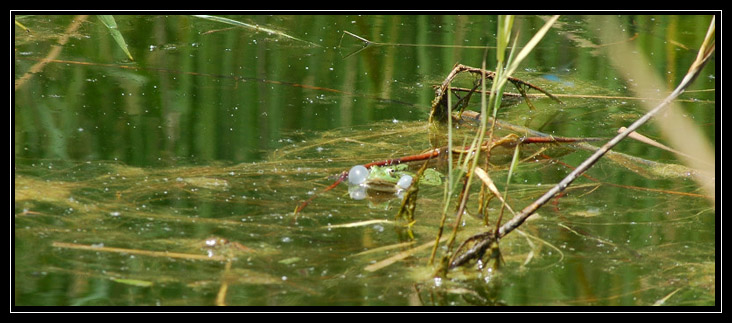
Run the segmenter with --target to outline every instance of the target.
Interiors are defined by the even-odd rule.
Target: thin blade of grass
[[[521,144],[517,144],[515,148],[511,163],[509,169],[507,176],[506,185],[508,186],[510,182],[513,173],[519,161],[519,156]]]
[[[109,279],[115,282],[127,285],[139,287],[149,287],[153,285],[153,282],[149,281],[133,279],[115,278],[114,277]]]
[[[295,37],[280,31],[268,28],[263,27],[258,25],[254,25],[223,17],[207,15],[192,15],[195,17],[208,20],[245,28],[263,32],[290,39],[297,41],[306,43],[312,46],[321,47],[320,45],[301,39]]]
[[[501,32],[498,33],[497,44],[497,48],[502,49],[507,47],[508,42],[510,38],[514,17],[513,15],[499,15],[499,24]],[[497,61],[504,61],[505,54],[505,50],[497,50]]]
[[[475,174],[478,178],[482,180],[493,194],[505,205],[512,214],[515,214],[514,210],[507,204],[490,177],[482,168],[476,166],[475,170]]]
[[[653,305],[654,306],[661,306],[672,296],[680,290],[683,288],[681,287],[678,288],[667,295],[661,299],[657,300]]]
[[[523,48],[519,52],[515,58],[507,68],[505,76],[509,76],[513,74],[520,64],[531,52],[548,31],[554,23],[559,17],[558,15],[555,15],[546,22],[540,29]]]
[[[73,243],[57,242],[53,242],[51,246],[58,248],[92,251],[97,252],[105,252],[121,254],[129,254],[146,256],[183,259],[193,260],[222,261],[226,260],[226,258],[222,256],[212,255],[213,256],[194,254],[179,253],[173,252],[144,250],[123,248],[86,245]]]
[[[393,264],[397,262],[407,258],[415,253],[432,246],[437,242],[435,241],[431,241],[411,249],[406,250],[388,258],[365,267],[364,269],[367,271],[372,272],[376,271]],[[445,241],[448,238],[444,237],[438,241],[441,242]]]
[[[366,255],[394,249],[396,249],[410,246],[416,243],[416,241],[412,240],[414,241],[411,241],[400,243],[384,246],[371,249],[351,255],[353,257]]]
[[[443,202],[442,200],[443,209],[440,222],[435,240],[437,242],[442,238],[442,234],[444,230],[444,226],[447,216],[447,211],[451,198],[453,190],[454,175],[453,172],[453,159],[452,155],[453,149],[452,140],[452,117],[447,118],[448,161],[448,174],[443,193]],[[452,91],[448,85],[447,109],[448,116],[452,116]],[[428,264],[432,264],[435,257],[438,245],[439,244],[435,243],[431,252]]]
[[[329,229],[338,228],[351,228],[371,225],[372,224],[378,224],[383,223],[387,224],[390,223],[394,223],[394,221],[387,220],[381,219],[375,219],[371,220],[368,220],[349,223],[333,225],[327,225],[326,228],[331,228]]]
[[[515,216],[516,214],[506,202],[506,199],[508,199],[508,195],[510,182],[513,172],[518,163],[519,159],[519,153],[521,145],[517,144],[515,148],[510,167],[508,173],[505,187],[503,196],[501,199],[501,208],[499,212],[499,216],[496,222],[494,236],[497,236],[503,216],[504,212],[504,208],[508,208],[511,213]]]
[[[22,29],[23,30],[28,33],[30,33],[30,29],[26,27],[17,20],[15,20],[15,25]]]
[[[684,153],[662,144],[637,132],[633,131],[627,136],[630,138],[640,142],[671,152],[678,154],[683,155],[690,158],[695,158],[691,156]],[[617,132],[620,133],[628,129],[625,127],[620,127]]]
[[[338,45],[338,49],[342,48],[343,40],[344,39],[346,35],[348,35],[357,39],[362,42],[362,46],[359,48],[345,55],[342,55],[342,59],[345,59],[358,53],[364,50],[372,45],[374,43],[366,39],[349,32],[344,30]]]
[[[469,45],[443,44],[425,44],[407,43],[385,42],[379,42],[373,41],[344,30],[341,38],[341,42],[346,34],[347,35],[357,39],[365,44],[364,47],[371,46],[391,46],[414,47],[422,47],[445,48],[450,48],[473,49],[491,49],[496,48],[491,46]]]
[[[134,60],[131,54],[128,49],[128,47],[121,32],[118,30],[116,22],[112,15],[98,15],[99,20],[108,28],[110,34],[117,44],[120,47],[130,60]]]

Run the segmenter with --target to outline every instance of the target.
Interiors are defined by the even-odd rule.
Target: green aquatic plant
[[[463,71],[468,71],[480,75],[479,83],[473,88],[473,92],[478,86],[482,86],[481,105],[480,115],[488,116],[488,107],[492,107],[492,122],[489,130],[486,117],[481,118],[479,127],[470,147],[474,154],[464,160],[461,167],[467,176],[458,203],[455,222],[450,238],[447,243],[448,253],[443,259],[452,258],[452,246],[457,236],[457,232],[470,194],[469,189],[478,165],[482,161],[480,153],[484,144],[485,133],[489,133],[487,143],[493,143],[496,115],[501,104],[502,95],[506,82],[511,81],[525,95],[521,88],[525,86],[539,90],[548,96],[554,98],[551,94],[531,84],[516,79],[511,76],[521,62],[549,29],[558,16],[554,17],[547,22],[518,54],[514,58],[515,43],[507,60],[504,54],[507,48],[513,23],[513,16],[500,16],[498,21],[497,56],[497,64],[495,73],[485,70],[485,58],[481,69],[474,69],[460,65],[456,66],[438,91],[433,102],[430,118],[430,122],[443,121],[453,116],[450,107],[445,112],[446,101],[450,96],[445,97],[444,93],[455,75]],[[486,87],[484,81],[487,77],[493,80],[489,97],[486,97]],[[438,275],[445,275],[447,268],[443,267],[438,270]],[[490,150],[493,145],[489,144],[485,154],[490,157]],[[440,229],[436,239],[440,240]],[[484,178],[489,177],[484,171]],[[502,221],[498,218],[497,225]]]

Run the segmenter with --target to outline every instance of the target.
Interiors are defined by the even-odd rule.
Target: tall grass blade
[[[505,50],[509,41],[513,23],[514,19],[514,15],[501,15],[498,17],[499,31],[497,41],[497,61],[504,61],[505,55]]]
[[[548,31],[554,23],[559,17],[557,14],[547,21],[524,47],[519,52],[515,58],[507,68],[505,76],[509,76],[513,74],[520,64],[531,52]]]

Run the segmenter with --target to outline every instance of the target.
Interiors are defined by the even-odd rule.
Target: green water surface
[[[443,187],[421,187],[411,235],[395,217],[401,200],[387,197],[351,201],[345,184],[319,195],[340,173],[354,165],[419,153],[431,147],[427,118],[435,90],[456,63],[479,67],[485,55],[489,68],[495,63],[495,15],[384,15],[225,16],[257,29],[189,15],[114,15],[131,57],[131,61],[98,17],[18,15],[14,35],[14,146],[13,289],[14,305],[298,305],[550,305],[717,306],[716,209],[687,169],[668,151],[628,140],[614,150],[652,162],[649,166],[629,159],[604,159],[512,234],[501,240],[502,266],[497,272],[472,266],[455,270],[444,278],[436,278],[428,257],[442,216]],[[563,103],[535,97],[532,111],[522,100],[499,111],[500,120],[560,137],[609,137],[644,113],[644,100],[611,64],[599,39],[582,16],[562,16],[514,75],[560,95]],[[638,48],[668,87],[659,91],[669,93],[685,74],[703,39],[712,16],[668,16],[619,16],[629,42]],[[592,152],[566,145],[542,145],[522,151],[523,160],[511,178],[509,203],[519,211],[559,181]],[[687,115],[714,147],[716,68],[714,58],[679,102]],[[546,16],[517,16],[515,24],[522,45],[546,22]],[[486,230],[472,203],[459,224],[459,240]],[[491,176],[503,192],[512,149],[496,155]],[[664,142],[653,122],[638,131]],[[500,202],[490,201],[489,222],[497,218]],[[297,217],[293,209],[314,195],[319,194]],[[448,214],[446,232],[453,230],[454,212]],[[344,31],[375,42],[369,46]]]

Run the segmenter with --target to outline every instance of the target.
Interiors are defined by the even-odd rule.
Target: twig
[[[432,101],[429,122],[439,121],[441,122],[445,121],[448,115],[446,106],[447,97],[444,95],[447,94],[451,83],[457,75],[463,72],[471,73],[478,76],[482,79],[489,79],[493,80],[496,76],[495,72],[486,70],[481,68],[476,68],[457,63],[440,86],[435,90],[435,99]],[[514,77],[509,76],[505,78],[517,87],[524,86],[528,88],[534,89],[542,93],[548,97],[560,103],[563,102],[547,91],[537,86]],[[481,93],[489,93],[488,91],[482,90]],[[472,92],[478,89],[473,89]]]
[[[489,246],[496,240],[501,238],[520,226],[523,222],[537,210],[557,194],[566,189],[574,180],[591,167],[606,153],[627,136],[660,112],[664,108],[668,105],[686,89],[698,75],[711,56],[714,50],[714,44],[709,45],[705,42],[701,49],[696,61],[693,62],[688,72],[676,89],[659,104],[633,123],[627,129],[616,136],[600,148],[591,156],[581,164],[556,185],[535,201],[525,208],[517,215],[499,228],[497,235],[483,233],[473,236],[476,238],[484,238],[461,257],[450,264],[450,268],[454,268],[482,255]]]

